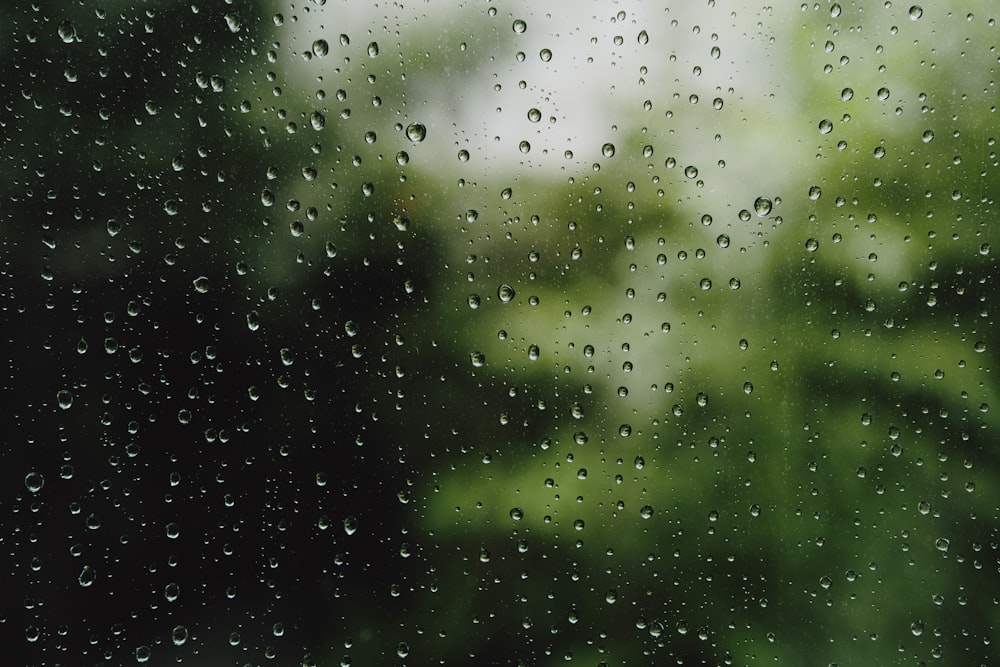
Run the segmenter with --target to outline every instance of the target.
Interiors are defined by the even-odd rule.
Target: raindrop
[[[325,57],[329,52],[329,46],[327,41],[323,39],[316,39],[312,44],[312,52],[315,56],[320,57]]]
[[[71,43],[79,41],[75,26],[70,20],[63,20],[58,27],[58,35],[64,43]]]
[[[314,111],[310,116],[310,123],[312,128],[318,131],[322,129],[325,125],[326,120],[324,115],[318,111]]]
[[[820,187],[815,185],[810,187],[808,193],[809,199],[814,201],[819,200],[822,194],[822,191]]]
[[[379,55],[379,47],[377,43],[373,41],[368,45],[367,50],[369,56],[374,58]]]
[[[832,122],[828,119],[822,119],[819,124],[819,129],[822,134],[827,134],[831,132],[833,128]]]
[[[199,276],[193,280],[194,287],[197,292],[203,294],[208,292],[210,287],[209,281],[207,277],[203,276]]]
[[[729,236],[725,234],[720,234],[717,238],[717,245],[721,248],[725,248],[729,247],[731,241]]]
[[[615,146],[610,143],[605,143],[602,147],[602,153],[605,157],[610,158],[615,155]]]
[[[78,582],[81,587],[89,587],[96,581],[96,572],[91,566],[84,566],[78,576]]]
[[[358,520],[353,516],[349,516],[344,519],[343,525],[345,533],[349,536],[355,534],[358,528]]]
[[[931,130],[926,130],[922,135],[922,139],[924,143],[930,143],[934,138],[934,132]]]
[[[497,296],[502,303],[508,303],[513,300],[515,293],[514,288],[505,283],[499,286],[497,292]]]
[[[518,19],[513,22],[512,28],[515,33],[521,34],[525,32],[527,27],[526,22],[520,19]]]
[[[43,475],[35,471],[32,471],[25,476],[24,481],[26,488],[32,493],[37,493],[44,487],[44,479]]]
[[[483,366],[485,363],[485,354],[479,351],[475,351],[470,354],[470,360],[473,366],[478,368]]]
[[[915,21],[921,18],[923,12],[922,8],[918,5],[914,5],[910,7],[908,14],[911,20]]]
[[[890,92],[887,87],[880,87],[877,92],[878,99],[883,101],[889,98]]]
[[[637,40],[639,44],[644,45],[648,43],[649,39],[648,34],[646,30],[641,30],[638,35]]]
[[[527,114],[529,121],[536,123],[540,121],[541,117],[541,113],[539,109],[535,108],[530,108]]]
[[[938,538],[935,542],[935,548],[942,552],[947,552],[950,547],[950,541],[946,538]]]
[[[691,179],[695,179],[698,175],[698,169],[694,166],[690,165],[685,168],[684,172],[685,176]]]
[[[523,519],[524,514],[523,509],[518,507],[514,507],[509,511],[510,518],[516,521]]]
[[[530,153],[531,148],[530,144],[527,140],[522,140],[519,144],[519,151],[524,154]]]
[[[552,52],[548,48],[544,48],[539,52],[540,59],[544,62],[549,62],[552,57]]]
[[[644,505],[640,510],[639,515],[640,513],[641,518],[645,519],[649,519],[653,516],[654,512],[653,507],[649,505]]]
[[[57,403],[61,409],[66,410],[71,407],[74,399],[73,394],[69,390],[63,389],[57,392]]]
[[[852,99],[854,95],[853,89],[849,87],[845,87],[841,92],[841,97],[842,101],[848,101]]]
[[[754,209],[757,215],[761,217],[765,217],[772,211],[772,201],[765,197],[758,197],[754,203]]]
[[[409,140],[414,143],[422,142],[426,136],[426,127],[420,123],[412,123],[406,127],[406,135]]]
[[[189,632],[186,627],[182,625],[176,625],[171,632],[171,640],[175,646],[181,646],[187,641]]]
[[[810,238],[805,242],[805,247],[808,252],[815,252],[819,246],[819,241],[815,238]]]

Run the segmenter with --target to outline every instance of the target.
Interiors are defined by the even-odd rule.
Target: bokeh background
[[[1,306],[5,344],[3,560],[7,563],[0,620],[11,662],[34,665],[719,664],[850,665],[991,664],[1000,609],[995,281],[998,29],[989,4],[823,3],[766,7],[746,2],[472,2],[106,2],[3,6]]]

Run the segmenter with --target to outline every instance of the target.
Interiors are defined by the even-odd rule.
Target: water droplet
[[[426,136],[426,127],[420,123],[412,123],[406,127],[406,135],[409,140],[414,143],[422,142]]]
[[[409,155],[404,151],[399,151],[396,156],[396,160],[397,164],[401,166],[405,166],[409,161]]]
[[[37,493],[44,487],[44,479],[43,475],[35,471],[31,471],[25,476],[24,481],[26,488],[32,493]]]
[[[882,87],[878,89],[877,94],[878,99],[883,101],[889,98],[890,94],[890,90],[886,87]]]
[[[610,143],[605,143],[602,147],[602,153],[605,157],[610,158],[615,155],[615,146]]]
[[[744,393],[748,395],[752,393],[754,388],[751,382],[748,381],[743,384],[743,389]]]
[[[478,368],[483,366],[485,363],[485,354],[479,351],[475,351],[470,354],[470,360],[473,366]]]
[[[324,39],[316,39],[312,44],[312,52],[315,56],[320,57],[325,57],[329,52],[329,47],[328,42]]]
[[[528,356],[530,360],[534,361],[538,359],[540,355],[540,349],[538,345],[534,344],[529,345],[528,352]]]
[[[827,134],[831,132],[833,128],[833,123],[828,119],[822,119],[819,124],[819,131],[823,134]]]
[[[529,153],[531,149],[530,143],[526,140],[522,140],[519,144],[519,151],[524,154]]]
[[[136,661],[140,663],[144,663],[149,661],[151,655],[151,651],[149,647],[145,646],[140,646],[135,649],[135,653]]]
[[[210,284],[208,278],[204,276],[199,276],[193,280],[193,286],[197,292],[203,294],[208,292],[210,288]]]
[[[551,61],[552,57],[552,53],[550,49],[545,48],[540,51],[539,56],[543,62],[547,62]]]
[[[481,304],[481,297],[477,294],[470,294],[467,299],[470,309],[478,309]]]
[[[63,389],[58,391],[56,396],[59,407],[64,410],[69,409],[72,405],[74,398],[73,394],[69,390]]]
[[[379,47],[377,43],[373,41],[368,45],[367,50],[369,56],[374,58],[374,57],[378,56],[379,52]]]
[[[820,187],[815,185],[810,187],[808,193],[809,199],[814,201],[819,200],[822,194],[822,191]]]
[[[696,178],[698,175],[698,170],[695,166],[690,165],[685,168],[684,173],[687,178],[692,179]]]
[[[618,593],[616,589],[611,589],[606,592],[605,599],[608,604],[614,604],[618,599]]]
[[[644,45],[648,43],[649,39],[648,34],[646,30],[641,30],[638,35],[637,40],[639,44]]]
[[[345,533],[350,536],[356,533],[358,528],[358,520],[353,516],[349,516],[344,519],[343,525]]]
[[[527,27],[526,22],[520,19],[518,19],[513,22],[512,28],[515,33],[521,34],[525,32]]]
[[[931,130],[926,130],[922,135],[922,140],[925,144],[931,142],[934,138],[934,132]]]
[[[78,576],[78,582],[81,587],[89,587],[96,581],[96,572],[91,566],[84,566]]]
[[[652,506],[648,505],[644,505],[639,511],[640,517],[647,520],[651,518],[654,514],[654,510]]]
[[[729,282],[729,287],[730,285],[731,290],[736,291],[741,287],[741,283],[740,279],[736,277],[732,277]]]
[[[541,113],[539,109],[535,108],[530,108],[527,114],[529,121],[536,123],[541,120]]]
[[[930,513],[931,509],[931,503],[925,500],[921,500],[918,504],[917,508],[919,513],[922,515],[926,515]]]
[[[763,197],[758,197],[754,203],[754,209],[757,215],[761,217],[765,217],[772,211],[772,202],[769,198]]]
[[[499,300],[503,303],[509,303],[515,297],[515,292],[514,288],[507,284],[502,284],[498,287],[497,294]]]
[[[79,41],[75,26],[70,20],[63,20],[58,27],[58,34],[61,40],[65,43],[71,43]]]
[[[915,21],[921,18],[923,12],[922,8],[918,5],[914,5],[910,7],[909,12],[908,12],[910,19]]]
[[[182,625],[176,625],[171,632],[171,637],[172,643],[176,646],[181,646],[187,641],[189,634],[187,628]]]
[[[935,548],[942,552],[947,552],[950,547],[950,540],[946,538],[938,538],[935,542]]]
[[[318,131],[324,128],[326,120],[324,115],[319,111],[314,111],[310,116],[310,122],[311,126],[314,130]]]
[[[845,87],[841,92],[841,97],[842,101],[848,101],[852,99],[854,95],[853,89],[849,87]]]
[[[841,7],[838,3],[834,3],[830,8],[830,17],[836,18],[840,16],[841,12]]]
[[[919,620],[912,623],[910,628],[913,635],[918,637],[922,635],[924,631],[924,625],[922,621]]]
[[[509,511],[510,518],[516,521],[523,519],[524,514],[523,509],[518,507],[514,507]]]

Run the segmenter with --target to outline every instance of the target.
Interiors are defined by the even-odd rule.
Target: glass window
[[[740,665],[989,664],[999,615],[995,330],[997,154],[997,25],[989,3],[812,2],[782,6],[723,0],[628,2],[144,2],[26,4],[4,8],[2,281],[5,343],[4,466],[11,495],[2,538],[9,571],[4,620],[17,664],[355,665],[430,664]]]

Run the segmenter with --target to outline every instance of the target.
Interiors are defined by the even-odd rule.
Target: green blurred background
[[[18,664],[730,664],[837,665],[990,664],[1000,608],[994,315],[989,297],[995,282],[997,28],[986,2],[962,11],[888,3],[803,4],[777,8],[744,3],[483,2],[451,4],[117,2],[4,7],[3,307],[7,346],[4,477],[11,492],[2,540],[10,572],[2,621],[12,631]]]

